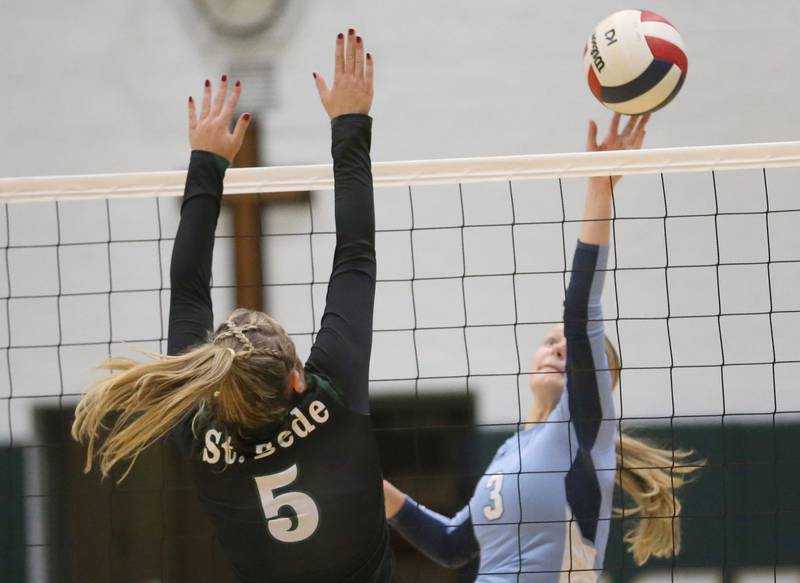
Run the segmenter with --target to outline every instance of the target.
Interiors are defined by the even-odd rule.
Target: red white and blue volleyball
[[[677,30],[666,18],[647,10],[623,10],[610,15],[598,24],[592,32],[584,51],[584,63],[590,89],[597,99],[611,110],[624,114],[633,115],[654,111],[666,105],[676,96],[685,81],[688,63],[683,39]]]

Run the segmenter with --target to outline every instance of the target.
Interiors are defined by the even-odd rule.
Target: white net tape
[[[627,151],[430,160],[426,161],[379,162],[373,164],[375,187],[463,183],[625,174],[642,174],[785,167],[800,165],[800,142],[651,149]],[[169,172],[0,179],[0,201],[66,199],[150,196],[180,196],[183,192],[185,172]],[[331,164],[230,170],[226,175],[225,194],[285,192],[330,189],[334,185]]]

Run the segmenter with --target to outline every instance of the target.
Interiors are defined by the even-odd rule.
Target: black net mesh
[[[606,331],[620,353],[622,369],[616,397],[619,429],[657,441],[666,450],[691,449],[706,463],[682,493],[683,552],[637,567],[621,540],[636,518],[626,514],[612,520],[603,576],[614,580],[795,581],[800,575],[800,440],[798,376],[800,369],[800,210],[795,193],[799,171],[791,169],[628,176],[617,187],[613,236],[603,305]],[[132,354],[132,347],[158,352],[166,350],[169,257],[178,219],[178,201],[170,198],[8,203],[1,210],[0,351],[0,442],[3,581],[233,581],[180,459],[169,442],[153,447],[122,484],[81,473],[84,452],[67,438],[75,402],[94,377],[90,368],[111,354]],[[389,188],[376,190],[379,274],[371,378],[372,411],[386,476],[416,499],[448,516],[463,508],[499,445],[525,422],[532,399],[528,387],[531,356],[549,328],[558,323],[583,208],[584,178]],[[265,308],[292,333],[301,354],[307,356],[322,311],[335,238],[331,192],[316,192],[301,200],[265,198],[261,208]],[[225,209],[218,229],[213,280],[216,323],[234,307],[233,225]],[[441,569],[393,535],[398,581],[470,581],[479,570],[476,561],[458,570]],[[616,506],[630,502],[617,491]],[[520,508],[537,501],[519,499]]]

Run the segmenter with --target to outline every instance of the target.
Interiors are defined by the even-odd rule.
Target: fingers
[[[201,107],[200,121],[201,120],[207,117],[210,111],[211,103],[211,84],[209,80],[205,80],[202,102]]]
[[[368,90],[372,95],[373,89],[374,65],[372,55],[369,53],[366,54],[366,76],[365,76]]]
[[[351,28],[348,30],[347,45],[345,51],[346,56],[345,59],[344,71],[348,74],[353,74],[355,70],[356,39],[355,30]]]
[[[588,135],[587,140],[586,151],[591,152],[599,150],[599,146],[597,143],[597,137],[598,129],[597,125],[594,120],[590,120],[589,124]]]
[[[643,143],[646,133],[645,131],[640,131],[635,134],[635,137],[632,145],[632,149],[640,149]]]
[[[647,113],[640,117],[635,132],[644,132],[647,124],[650,118],[651,114]]]
[[[650,114],[646,114],[642,116],[637,125],[635,132],[635,136],[633,146],[636,149],[640,149],[642,145],[646,135],[646,130],[645,132],[646,125],[650,118]]]
[[[197,127],[196,108],[194,100],[190,95],[188,101],[189,128],[189,130],[193,130]]]
[[[633,132],[639,118],[638,114],[633,116],[630,116],[623,130],[622,135],[625,136],[629,136]]]
[[[224,104],[227,91],[227,75],[222,75],[221,81],[215,97],[214,98],[211,113],[215,117],[220,114],[221,111]]]
[[[227,97],[227,76],[223,75],[220,85],[212,99],[212,88],[210,82],[206,80],[200,117],[198,119],[195,101],[190,96],[188,104],[189,126],[189,140],[192,150],[202,150],[212,152],[232,162],[241,147],[248,127],[252,121],[249,113],[242,113],[231,132],[230,123],[239,102],[242,91],[242,85],[238,80]]]
[[[313,77],[323,106],[326,112],[331,119],[347,113],[368,113],[372,103],[374,66],[371,55],[366,53],[363,39],[356,35],[356,31],[350,27],[346,33],[337,35],[336,50],[336,72],[330,88],[324,78],[319,72],[313,71]]]
[[[354,72],[357,79],[364,79],[364,44],[362,39],[360,36],[356,36],[355,49],[355,63]]]
[[[344,59],[344,35],[340,32],[337,37],[335,53],[335,75],[339,75],[344,73],[345,68]]]
[[[327,101],[329,90],[327,85],[324,79],[321,74],[315,72],[313,75],[320,98],[323,103]]]
[[[246,132],[250,124],[251,118],[250,113],[243,113],[238,119],[236,124],[234,128],[233,135],[235,142],[237,145],[237,151],[241,146],[243,142]]]
[[[608,137],[616,137],[619,133],[619,125],[621,117],[621,113],[614,113],[609,128]]]
[[[236,81],[233,89],[223,108],[221,113],[223,120],[226,124],[229,124],[232,118],[242,92],[241,81]]]

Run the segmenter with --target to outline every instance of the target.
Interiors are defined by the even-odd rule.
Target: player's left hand
[[[214,153],[232,162],[242,145],[246,131],[250,121],[250,113],[240,115],[232,132],[230,128],[237,103],[241,94],[241,83],[237,81],[227,99],[228,80],[226,75],[223,75],[217,92],[212,101],[212,89],[210,81],[205,82],[200,114],[198,118],[194,99],[190,97],[188,102],[189,124],[189,139],[192,150],[201,150]]]
[[[650,118],[650,114],[630,116],[621,133],[619,129],[621,114],[615,112],[610,123],[608,132],[601,143],[597,143],[598,127],[594,120],[590,120],[586,150],[588,152],[602,151],[635,150],[641,148],[646,134],[646,126]],[[613,186],[620,180],[621,176],[614,176],[610,178]],[[599,178],[607,183],[607,178]]]

